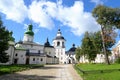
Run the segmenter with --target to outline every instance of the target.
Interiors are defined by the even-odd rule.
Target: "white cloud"
[[[0,0],[0,12],[4,13],[8,19],[14,20],[15,21],[20,22],[24,21],[25,18],[32,20],[33,22],[38,24],[41,28],[42,27],[49,29],[52,29],[56,23],[52,20],[56,20],[60,22],[61,23],[63,23],[59,25],[67,26],[70,27],[72,32],[76,35],[80,36],[80,35],[84,34],[84,32],[88,31],[92,32],[96,31],[100,29],[98,24],[97,24],[95,20],[90,12],[86,12],[85,13],[83,4],[84,5],[82,1],[75,1],[75,2],[71,7],[63,6],[62,4],[62,0],[58,0],[58,2],[57,3],[44,0],[39,0],[41,1],[35,0],[30,4],[28,8],[24,5],[24,1],[22,0],[17,0],[19,1],[13,0]],[[39,28],[35,29],[35,33],[36,32],[40,31],[37,29]],[[91,0],[93,1],[95,0]]]
[[[29,24],[24,24],[24,28],[22,29],[27,29],[28,25]]]
[[[69,26],[74,34],[79,36],[83,34],[87,31],[92,32],[96,31],[100,29],[98,24],[96,22],[94,18],[93,18],[91,13],[89,12],[84,12],[83,2],[79,1],[76,1],[72,7],[65,7],[61,5],[60,6],[58,10],[59,10],[58,15],[58,19],[65,25]]]
[[[55,11],[50,8],[55,6],[53,5],[56,3],[42,1],[36,2],[38,1],[33,1],[31,5],[29,7],[29,18],[34,22],[39,24],[41,28],[42,27],[50,29],[55,26],[54,25],[52,18],[54,15],[54,13],[51,13],[53,14],[50,13]]]
[[[35,30],[34,28],[34,33],[36,34],[39,30],[37,27]]]
[[[90,1],[96,4],[96,5],[103,4],[103,1],[101,0],[92,0]]]
[[[24,20],[27,16],[27,8],[24,4],[24,1],[22,0],[0,0],[0,12],[4,13],[5,14],[7,19],[10,19],[14,21],[19,22],[19,23],[24,21]]]

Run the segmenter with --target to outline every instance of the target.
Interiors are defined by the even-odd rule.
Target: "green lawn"
[[[11,73],[15,72],[20,71],[26,70],[32,68],[43,67],[45,65],[0,65],[0,75]]]
[[[76,67],[75,68],[80,75],[85,79],[83,80],[120,80],[120,64],[113,64],[109,65],[103,64],[78,64],[74,66]],[[84,74],[79,70],[83,70],[81,71],[86,72]]]

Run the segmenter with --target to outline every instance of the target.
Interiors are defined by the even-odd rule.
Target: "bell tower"
[[[56,57],[60,58],[59,59],[59,63],[65,63],[65,56],[66,58],[65,53],[65,41],[66,41],[62,35],[61,31],[60,30],[59,28],[56,36],[54,40],[53,41],[53,45],[55,49]]]

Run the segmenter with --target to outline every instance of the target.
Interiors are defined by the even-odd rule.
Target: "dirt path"
[[[41,68],[27,70],[25,71],[17,72],[13,74],[9,74],[0,76],[0,80],[83,80],[81,78],[73,68],[72,65],[71,65],[65,64],[67,65],[45,65],[45,67]]]

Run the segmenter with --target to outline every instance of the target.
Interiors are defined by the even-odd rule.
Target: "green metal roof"
[[[34,36],[34,32],[32,30],[33,27],[31,23],[29,26],[28,24],[27,32],[26,30],[25,34],[30,34],[28,35]]]

